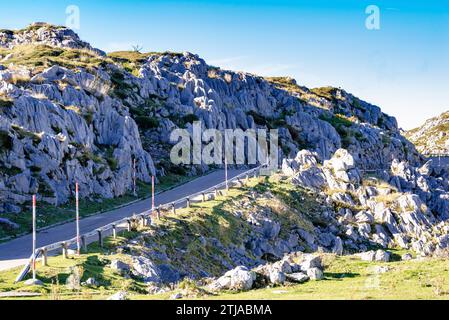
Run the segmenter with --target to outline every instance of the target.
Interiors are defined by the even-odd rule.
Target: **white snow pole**
[[[80,240],[80,236],[79,217],[79,189],[78,182],[76,182],[75,185],[76,206],[76,231],[77,249],[77,254],[79,257],[80,253],[80,249],[81,247]]]
[[[32,274],[34,282],[36,279],[36,254],[35,256],[36,248],[36,195],[32,195],[32,230],[33,228],[32,235]]]

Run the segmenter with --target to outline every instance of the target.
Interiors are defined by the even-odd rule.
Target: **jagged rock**
[[[355,215],[355,220],[356,218],[357,223],[366,223],[371,224],[374,222],[374,218],[371,213],[363,211],[361,211]]]
[[[180,293],[176,293],[170,296],[170,300],[175,300],[180,299],[184,296]]]
[[[376,252],[371,250],[371,251],[364,252],[359,254],[360,259],[364,261],[373,261],[375,260]]]
[[[0,218],[0,225],[3,225],[7,227],[7,228],[18,229],[20,226],[16,223],[13,222],[6,218]]]
[[[133,271],[134,274],[143,278],[145,282],[153,282],[157,283],[162,282],[161,273],[160,269],[149,259],[143,256],[139,256],[137,257],[133,257],[133,263],[132,261]]]
[[[322,269],[322,266],[321,257],[317,255],[309,254],[305,254],[303,255],[302,255],[300,264],[299,264],[302,271],[307,272],[307,270],[311,269],[312,268],[317,268]]]
[[[388,252],[381,250],[377,250],[375,254],[375,261],[388,262],[390,261],[390,254]]]
[[[252,288],[253,284],[256,279],[256,275],[254,271],[251,271],[247,268],[243,266],[239,266],[234,269],[227,272],[221,277],[219,278],[210,285],[211,290],[249,290]]]
[[[330,160],[324,161],[323,166],[324,166],[331,169],[335,171],[346,171],[355,167],[355,163],[353,158],[351,154],[345,149],[338,149]]]
[[[116,293],[108,298],[107,300],[127,300],[127,295],[128,295],[126,291],[120,291]]]
[[[129,265],[119,260],[112,260],[110,266],[110,268],[116,271],[121,272],[128,272],[130,269]]]
[[[332,249],[332,252],[338,255],[342,255],[343,253],[343,243],[340,237],[336,237],[334,241],[334,245]]]
[[[87,279],[84,284],[87,286],[95,287],[98,286],[98,283],[96,279],[92,277],[91,277]]]

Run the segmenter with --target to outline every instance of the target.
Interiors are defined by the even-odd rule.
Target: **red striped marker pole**
[[[36,280],[36,254],[35,256],[36,248],[36,195],[32,195],[32,226],[33,230],[32,235],[32,264],[33,280]]]
[[[80,253],[80,249],[81,247],[80,240],[80,236],[79,217],[79,189],[78,182],[76,182],[75,185],[76,206],[76,230],[77,248],[77,254],[79,257]]]
[[[152,176],[152,210],[153,212],[155,207],[155,203],[154,188],[155,190],[154,183],[154,176]]]
[[[228,190],[228,178],[227,167],[227,163],[226,154],[225,156],[225,160],[224,158],[225,166],[225,180],[226,190]]]
[[[137,196],[136,189],[136,160],[134,157],[133,162],[133,195],[136,196]]]

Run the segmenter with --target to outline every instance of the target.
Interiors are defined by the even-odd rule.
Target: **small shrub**
[[[139,128],[144,130],[148,129],[157,128],[159,125],[159,121],[158,119],[154,117],[142,116],[135,116],[134,119],[139,127]]]
[[[8,151],[12,150],[13,144],[13,140],[12,138],[7,131],[0,131],[0,152]]]

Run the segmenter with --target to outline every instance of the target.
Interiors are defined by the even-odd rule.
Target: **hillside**
[[[167,160],[171,144],[168,138],[173,128],[191,128],[193,120],[201,120],[206,128],[278,128],[282,153],[293,158],[300,149],[315,150],[321,159],[329,159],[336,150],[342,147],[350,151],[359,167],[372,169],[388,167],[394,159],[405,160],[416,166],[422,161],[414,146],[401,136],[395,119],[381,112],[380,108],[370,104],[338,88],[324,88],[308,89],[287,78],[263,78],[248,73],[223,70],[209,65],[195,54],[166,52],[160,53],[118,52],[106,54],[83,41],[72,31],[62,27],[39,23],[20,30],[0,30],[0,213],[16,214],[27,208],[31,193],[37,193],[39,200],[59,207],[73,197],[73,186],[76,179],[80,183],[80,196],[93,200],[111,198],[126,194],[132,186],[132,160],[136,159],[138,180],[146,183],[154,173],[159,177],[167,174],[192,175],[206,171],[208,166],[174,166]]]
[[[405,137],[415,144],[418,151],[423,154],[436,154],[440,153],[445,154],[449,154],[449,112],[445,112],[438,116],[427,120],[426,120],[424,124],[417,128],[410,130],[405,133]]]
[[[73,255],[68,259],[50,256],[47,267],[38,266],[37,274],[42,286],[27,286],[22,282],[13,285],[12,280],[19,270],[0,272],[0,297],[52,299],[243,299],[447,299],[447,253],[449,225],[431,212],[416,196],[373,178],[346,183],[348,190],[343,192],[344,172],[353,177],[356,170],[339,151],[329,163],[312,165],[306,169],[305,162],[299,164],[300,169],[295,175],[284,165],[284,173],[270,177],[253,178],[238,186],[205,202],[194,202],[190,208],[180,209],[174,214],[168,212],[147,226],[134,223],[132,232],[124,231],[116,240],[109,236],[101,248],[95,242],[80,256]],[[326,188],[312,190],[310,185],[304,183],[307,170],[325,170],[331,168],[334,173],[323,179]],[[303,153],[296,158],[311,161],[310,155]],[[346,169],[339,166],[338,160],[345,161]]]

